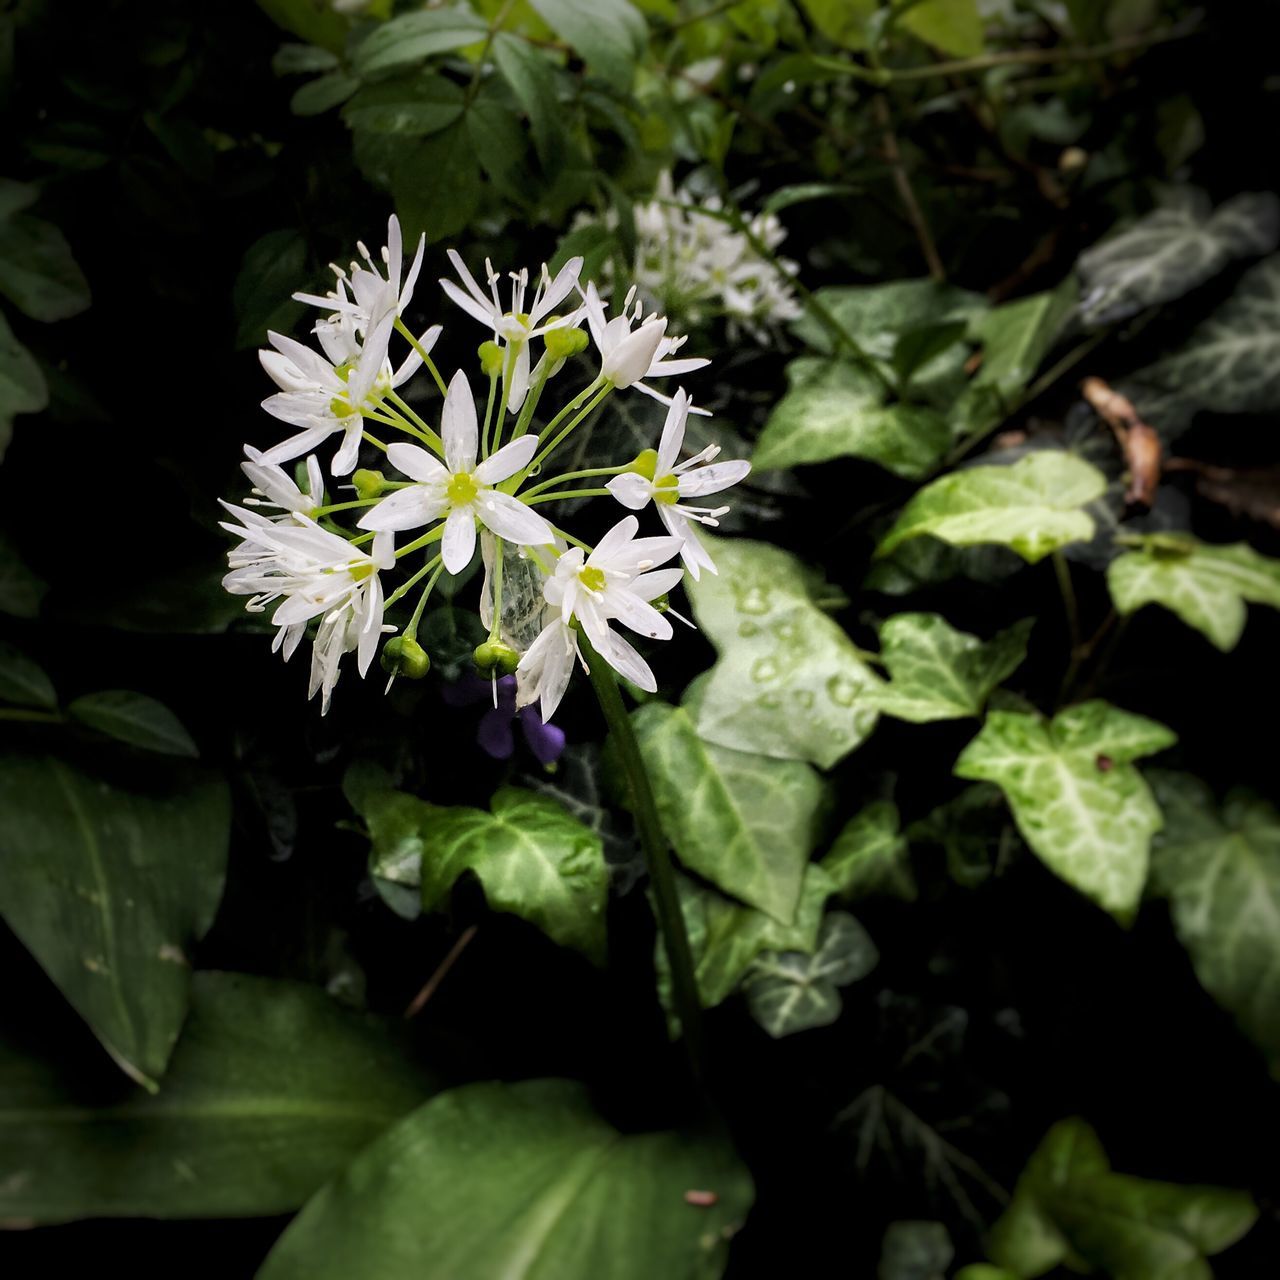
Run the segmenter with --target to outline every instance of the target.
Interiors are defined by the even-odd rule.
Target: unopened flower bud
[[[371,499],[380,495],[386,483],[385,477],[380,471],[361,468],[355,471],[352,476],[352,481],[359,499]]]
[[[478,349],[478,354],[482,370],[486,375],[491,377],[500,375],[503,369],[504,357],[502,349],[496,342],[490,340],[481,344]]]
[[[570,327],[549,330],[544,336],[545,350],[552,359],[561,361],[579,353],[585,349],[589,341],[589,335],[582,329]]]
[[[627,471],[638,474],[652,482],[655,478],[658,459],[658,454],[655,449],[649,448],[641,451],[629,465]]]
[[[659,346],[665,334],[667,322],[665,316],[646,321],[638,329],[622,340],[604,360],[601,371],[603,378],[619,390],[628,387],[645,375],[654,361]]]
[[[420,679],[426,676],[430,668],[430,657],[414,638],[407,636],[394,636],[385,643],[381,651],[380,660],[383,669],[390,674],[402,676],[409,679]]]
[[[514,648],[499,640],[487,640],[476,647],[473,656],[477,667],[481,673],[487,676],[495,672],[501,675],[509,675],[515,672],[521,656]]]

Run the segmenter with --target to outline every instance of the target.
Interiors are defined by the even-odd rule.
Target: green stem
[[[532,506],[543,502],[603,496],[610,496],[610,491],[606,488],[585,488],[583,489],[572,489],[555,492],[546,492],[536,497],[524,496],[526,504]]]
[[[425,534],[396,551],[396,558],[409,554],[442,538],[444,530],[444,521]]]
[[[605,476],[616,476],[629,470],[630,463],[615,467],[590,468],[563,473],[534,486],[520,494],[525,501],[553,486],[567,481]]]
[[[436,577],[442,568],[441,556],[437,555],[429,560],[403,584],[386,599],[384,609],[396,603],[402,598],[427,574],[438,566]],[[419,602],[419,606],[404,634],[412,638],[416,633],[416,626],[425,600]],[[434,576],[427,589],[428,594],[435,581]]]
[[[674,869],[666,838],[663,834],[650,781],[629,716],[626,712],[612,667],[597,654],[584,634],[580,636],[580,645],[610,738],[629,783],[638,833],[650,877],[656,916],[670,968],[673,1002],[695,1077],[701,1082],[707,1079],[707,1051],[694,961],[680,903]]]
[[[541,370],[537,378],[529,389],[512,434],[512,440],[517,439],[526,433],[547,382],[551,365],[545,357],[539,363]]]
[[[444,451],[443,442],[441,438],[419,414],[393,390],[388,392],[387,397],[412,423],[416,429],[415,433],[425,440],[443,458]]]
[[[495,540],[495,547],[493,577],[493,614],[489,637],[489,641],[496,641],[500,639],[502,616],[502,596],[504,553],[504,542],[500,538]]]
[[[491,453],[490,433],[498,379],[498,375],[494,373],[489,376],[489,389],[481,438],[482,442],[482,458],[488,458]]]
[[[379,497],[369,499],[361,499],[338,503],[318,508],[311,512],[311,518],[316,519],[341,511],[367,507],[374,505],[381,501]]]
[[[422,359],[425,365],[431,374],[441,394],[447,396],[447,386],[430,355],[404,323],[398,315],[393,326],[403,336]]]
[[[425,569],[430,569],[435,566],[434,570],[416,606],[410,621],[403,634],[408,638],[416,638],[416,632],[428,600],[439,578],[443,572],[442,557],[438,556],[429,561]]]
[[[1054,551],[1051,556],[1066,618],[1073,652],[1081,646],[1078,606],[1068,563],[1061,551]]]
[[[362,436],[365,441],[379,449],[382,453],[386,454],[388,446],[367,431],[362,431]]]
[[[613,389],[612,384],[605,383],[588,402],[560,431],[535,458],[528,468],[523,472],[524,477],[539,469],[542,465],[577,426],[591,414]]]
[[[66,723],[66,717],[59,712],[19,708],[0,708],[0,721],[59,724]]]

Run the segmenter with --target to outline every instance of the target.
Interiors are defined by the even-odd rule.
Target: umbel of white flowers
[[[313,630],[310,692],[327,712],[343,656],[353,651],[362,676],[382,643],[382,666],[395,676],[421,677],[430,665],[416,635],[439,575],[466,570],[480,543],[485,569],[478,610],[489,637],[475,651],[477,666],[487,674],[516,674],[518,706],[538,702],[544,720],[552,717],[581,658],[580,638],[637,687],[655,691],[654,673],[618,626],[651,640],[672,637],[666,598],[684,575],[716,570],[695,529],[715,524],[728,508],[689,504],[741,481],[750,469],[746,461],[716,462],[716,445],[681,460],[688,415],[698,412],[682,388],[668,396],[649,382],[691,373],[709,362],[676,355],[685,339],[668,334],[666,317],[645,313],[629,294],[619,314],[610,316],[594,284],[580,281],[581,258],[570,259],[554,277],[542,266],[530,299],[528,271],[510,273],[504,302],[501,276],[486,261],[483,287],[454,252],[449,255],[461,281],[440,280],[444,295],[488,332],[478,351],[483,413],[464,369],[446,381],[431,358],[442,326],[416,334],[405,323],[426,248],[422,239],[406,272],[399,223],[393,215],[380,256],[364,248],[325,295],[295,294],[323,312],[312,331],[319,349],[272,332],[260,362],[279,389],[262,406],[294,432],[263,451],[247,445],[243,469],[254,490],[222,526],[236,538],[223,584],[257,613],[270,608],[276,648],[287,660]],[[669,406],[659,440],[632,459],[547,477],[555,454],[614,392],[632,388]],[[653,506],[665,533],[641,537],[637,515],[625,515],[592,548],[552,518],[555,503],[586,498],[612,499],[634,513]],[[591,345],[599,365],[584,386],[547,408],[548,386]],[[440,397],[438,412],[419,412],[401,393],[425,369]],[[361,449],[376,450],[395,473],[355,468]],[[327,493],[319,449],[333,481],[350,476],[351,497]],[[399,627],[387,619],[402,600],[409,616]],[[408,348],[397,364],[389,352],[397,336]],[[280,464],[296,463],[296,480]]]

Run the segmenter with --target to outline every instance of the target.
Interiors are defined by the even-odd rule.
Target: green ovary
[[[605,585],[606,580],[604,572],[598,568],[591,566],[585,566],[578,574],[579,581],[588,589],[594,592],[602,590]]]
[[[466,505],[474,501],[478,493],[478,487],[472,475],[468,473],[458,473],[451,476],[447,489],[447,496],[451,504],[455,506],[461,506]]]

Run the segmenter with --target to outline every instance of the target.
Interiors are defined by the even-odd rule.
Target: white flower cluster
[[[803,311],[788,280],[798,268],[790,259],[776,258],[776,263],[758,253],[747,236],[724,221],[722,201],[716,195],[699,200],[685,186],[675,190],[669,171],[661,175],[652,201],[635,206],[636,254],[632,270],[634,281],[641,294],[659,309],[695,326],[720,316],[726,317],[731,341],[744,332],[762,346],[771,342],[778,327],[798,318]],[[787,236],[777,216],[762,212],[749,223],[752,234],[772,252]]]
[[[383,636],[398,629],[385,620],[389,609],[417,588],[419,595],[404,629],[383,645],[382,664],[395,675],[425,675],[430,660],[415,639],[425,606],[441,573],[466,570],[480,541],[485,569],[479,612],[490,637],[476,649],[477,666],[493,675],[516,672],[518,706],[538,702],[545,721],[563,698],[584,635],[597,654],[641,689],[656,690],[653,671],[613,623],[651,639],[669,639],[673,631],[661,603],[686,570],[660,567],[678,557],[693,576],[716,568],[694,532],[697,523],[714,525],[727,508],[691,505],[685,501],[720,492],[746,477],[748,462],[715,462],[715,445],[680,461],[691,400],[681,388],[668,398],[645,381],[688,374],[709,362],[675,355],[685,340],[667,335],[667,320],[630,304],[611,318],[593,284],[580,282],[581,259],[570,260],[554,278],[543,265],[530,301],[528,271],[512,272],[505,304],[499,274],[486,262],[486,289],[451,251],[459,282],[440,280],[445,295],[491,334],[478,351],[488,386],[482,415],[464,370],[446,383],[430,356],[442,332],[438,324],[415,336],[404,320],[421,269],[424,241],[404,273],[400,226],[393,215],[379,262],[365,247],[327,295],[294,295],[324,312],[313,330],[319,350],[272,332],[260,362],[279,389],[262,406],[295,432],[264,452],[247,446],[243,469],[255,491],[222,527],[237,537],[224,585],[257,612],[274,605],[275,647],[288,659],[315,623],[310,692],[326,712],[344,654],[354,651],[364,676]],[[554,453],[614,391],[632,387],[669,405],[658,446],[620,464],[544,477]],[[547,519],[548,503],[608,496],[635,513],[652,504],[666,529],[664,536],[640,537],[637,516],[625,515],[592,547]],[[547,388],[568,360],[594,343],[599,371],[553,413],[538,414]],[[400,392],[425,366],[442,398],[434,426]],[[332,480],[350,476],[353,499],[332,500],[316,450],[334,437],[338,443],[327,465]],[[355,468],[361,448],[379,451],[398,475]],[[388,354],[397,334],[408,346],[397,365]],[[399,569],[405,579],[388,593],[383,578]],[[281,466],[306,457],[296,480]]]

